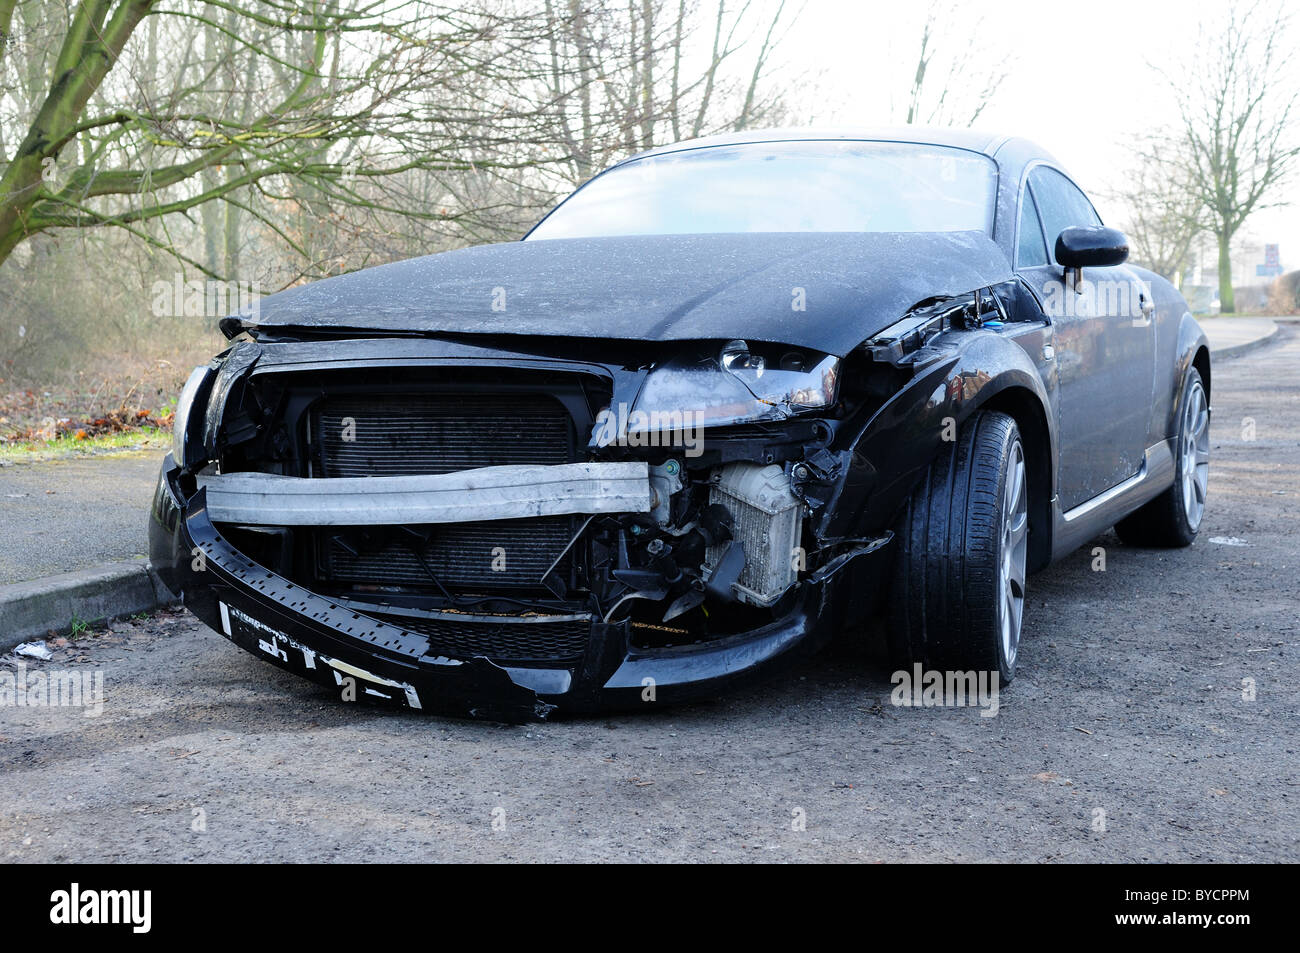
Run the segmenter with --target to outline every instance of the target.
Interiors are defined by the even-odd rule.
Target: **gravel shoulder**
[[[1019,677],[1001,696],[997,717],[981,717],[979,709],[900,708],[890,704],[890,670],[873,653],[841,648],[761,686],[710,703],[656,712],[518,726],[465,722],[351,706],[240,651],[180,611],[82,635],[27,671],[102,672],[106,699],[98,717],[76,707],[0,707],[0,858],[6,861],[738,861],[1300,861],[1300,691],[1300,602],[1295,589],[1300,546],[1300,332],[1284,329],[1276,344],[1215,366],[1209,510],[1196,545],[1181,551],[1132,550],[1108,533],[1031,580]],[[1105,571],[1095,571],[1095,546],[1104,549]]]

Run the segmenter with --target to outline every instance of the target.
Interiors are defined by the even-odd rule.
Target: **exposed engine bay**
[[[456,368],[439,374],[398,372],[379,389],[343,371],[316,374],[274,373],[251,377],[224,414],[219,462],[196,475],[213,519],[239,550],[312,591],[328,594],[435,637],[445,628],[448,653],[465,653],[477,622],[499,633],[474,649],[502,662],[570,663],[583,652],[582,622],[630,620],[634,643],[679,645],[744,630],[771,619],[808,565],[802,527],[812,508],[794,489],[816,479],[804,458],[824,448],[829,430],[810,424],[767,435],[758,429],[711,437],[707,453],[690,431],[643,433],[647,446],[624,430],[613,440],[602,434],[612,395],[597,378],[520,372],[504,385]],[[741,460],[761,441],[760,461]]]

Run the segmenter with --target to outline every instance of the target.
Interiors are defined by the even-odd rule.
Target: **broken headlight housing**
[[[626,432],[667,430],[787,419],[796,414],[827,409],[836,402],[840,362],[838,357],[786,347],[763,345],[752,346],[743,341],[731,341],[715,356],[665,361],[649,373],[626,424]]]
[[[187,465],[186,452],[189,445],[190,418],[195,406],[205,397],[215,371],[209,366],[194,367],[178,398],[174,414],[172,455],[176,464],[183,467]]]
[[[751,347],[745,341],[732,341],[723,348],[719,360],[721,366],[741,381],[756,399],[767,405],[778,407],[788,414],[825,409],[835,402],[840,362],[837,357],[788,348],[767,349],[769,353]]]

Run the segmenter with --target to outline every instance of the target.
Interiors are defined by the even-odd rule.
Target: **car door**
[[[1054,327],[1053,339],[1059,384],[1059,466],[1058,493],[1062,510],[1070,510],[1138,473],[1144,461],[1154,380],[1154,329],[1149,317],[1150,295],[1134,271],[1123,265],[1082,269],[1082,275],[1068,275],[1055,259],[1056,238],[1068,226],[1102,224],[1088,199],[1066,176],[1050,166],[1038,165],[1031,170],[1021,200],[1016,269],[1037,295]]]

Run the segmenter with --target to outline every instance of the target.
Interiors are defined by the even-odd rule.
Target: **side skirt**
[[[1053,536],[1053,561],[1064,557],[1170,487],[1175,477],[1175,465],[1172,440],[1166,440],[1146,449],[1142,466],[1134,476],[1068,511],[1061,512],[1055,499],[1053,505],[1055,526]]]

